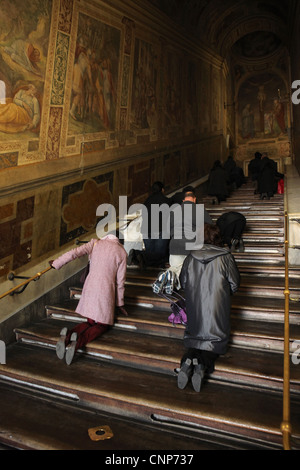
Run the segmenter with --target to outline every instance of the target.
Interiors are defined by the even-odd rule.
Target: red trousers
[[[92,341],[101,335],[108,330],[109,326],[110,325],[98,323],[91,319],[87,319],[87,322],[81,323],[75,326],[72,330],[68,331],[65,342],[66,346],[70,343],[70,339],[73,332],[77,332],[77,341],[75,351],[83,347],[88,343]]]

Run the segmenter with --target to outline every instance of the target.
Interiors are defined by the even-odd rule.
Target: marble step
[[[222,381],[214,381],[202,387],[201,393],[195,393],[189,385],[183,390],[178,389],[175,376],[119,365],[104,361],[96,361],[83,356],[69,366],[56,358],[51,349],[33,346],[20,343],[16,343],[12,348],[7,348],[7,365],[0,365],[0,378],[7,384],[21,386],[25,389],[43,393],[51,400],[63,398],[80,407],[107,413],[117,413],[119,417],[134,419],[146,424],[170,425],[191,430],[203,429],[223,435],[229,434],[235,438],[246,439],[253,443],[264,443],[282,448],[282,436],[280,428],[282,417],[282,398],[281,394],[252,389],[247,387],[231,386],[226,387]],[[299,446],[300,424],[300,404],[293,401],[291,406],[293,441]]]

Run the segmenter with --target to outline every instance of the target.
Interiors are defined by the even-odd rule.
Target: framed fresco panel
[[[283,136],[287,136],[288,124],[288,112],[289,112],[285,98],[286,94],[286,87],[284,82],[280,76],[272,73],[263,73],[254,75],[246,79],[242,84],[239,90],[238,98],[239,118],[239,142],[244,143],[252,139],[259,138],[268,139]]]
[[[119,77],[120,63],[121,30],[114,25],[109,24],[101,19],[93,17],[93,12],[77,10],[74,19],[77,29],[71,40],[70,57],[70,63],[67,80],[67,87],[68,93],[65,112],[66,133],[68,137],[90,134],[95,135],[105,134],[116,129],[118,120],[117,116],[119,96]]]
[[[18,164],[44,159],[44,154],[40,139],[42,134],[42,129],[46,118],[44,114],[44,102],[48,92],[46,86],[49,43],[54,39],[51,35],[51,20],[57,9],[58,4],[57,0],[42,0],[38,2],[26,2],[26,4],[21,0],[0,0],[0,85],[1,91],[0,114],[0,153],[18,152]]]

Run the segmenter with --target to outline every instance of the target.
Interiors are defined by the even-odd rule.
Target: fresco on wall
[[[164,103],[163,106],[165,122],[165,126],[178,126],[183,123],[182,100],[182,83],[183,79],[182,74],[182,63],[180,63],[180,58],[174,53],[170,51],[166,55],[163,73],[163,84],[164,82],[163,91],[164,94],[163,99]]]
[[[199,109],[200,113],[199,118],[199,122],[200,132],[203,133],[209,132],[210,128],[210,91],[211,87],[210,74],[209,66],[204,62],[200,62],[200,74],[199,85],[200,89]]]
[[[263,74],[250,77],[244,82],[240,88],[238,97],[239,115],[239,136],[240,142],[244,142],[250,139],[257,138],[266,138],[283,136],[287,135],[287,109],[285,100],[284,100],[286,92],[283,80],[278,76],[271,74]]]
[[[134,66],[132,85],[131,116],[131,129],[144,129],[156,127],[157,121],[157,99],[156,92],[158,72],[157,69],[157,55],[154,46],[138,38],[135,41]]]
[[[77,134],[97,132],[115,129],[116,123],[117,95],[119,68],[120,44],[120,31],[115,28],[84,14],[79,14],[76,47],[74,61],[73,71],[68,134]]]
[[[189,85],[186,90],[185,109],[185,122],[186,126],[190,129],[196,129],[198,122],[198,106],[197,83],[197,72],[195,63],[190,61],[187,66],[187,78]]]
[[[41,0],[37,2],[26,2],[25,6],[23,0],[0,0],[0,85],[0,141],[17,140],[38,136],[40,127],[47,55],[52,7],[52,0]]]

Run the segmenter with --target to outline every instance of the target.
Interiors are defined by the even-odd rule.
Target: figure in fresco
[[[40,76],[43,75],[38,65],[41,59],[40,50],[32,44],[25,40],[18,39],[9,46],[5,47],[4,50],[6,53],[10,55],[11,60],[26,70]]]
[[[119,60],[120,38],[120,31],[84,14],[79,15],[77,43],[74,60],[72,90],[70,99],[69,124],[69,133],[96,132],[115,128],[117,91]]]
[[[253,138],[255,134],[254,129],[254,115],[250,105],[251,104],[247,103],[242,112],[242,134],[243,138]]]
[[[49,39],[52,5],[52,0],[43,0],[26,4],[20,0],[7,0],[1,1],[0,30],[0,61],[1,79],[5,84],[5,95],[1,101],[0,108],[0,129],[3,139],[3,143],[10,139],[9,134],[13,135],[13,139],[21,142],[25,138],[32,138],[31,134],[37,137],[40,131],[42,103]],[[26,146],[25,142],[21,144]]]
[[[0,131],[7,133],[12,133],[23,132],[26,130],[33,130],[37,128],[40,122],[41,113],[39,101],[37,97],[37,88],[33,84],[20,88],[15,94],[12,103],[0,104]]]
[[[85,81],[88,81],[88,85],[92,86],[92,81],[91,68],[89,58],[86,50],[80,42],[77,46],[75,56],[76,61],[75,62],[73,72],[72,92],[73,96],[70,111],[71,117],[75,120],[83,120],[84,115],[85,99],[85,89],[84,85]]]
[[[116,92],[114,87],[112,74],[111,71],[111,61],[107,58],[102,61],[100,68],[100,72],[102,80],[103,86],[103,94],[104,100],[105,110],[108,120],[108,127],[112,121],[113,117],[113,106],[116,100]]]
[[[281,132],[281,134],[285,134],[286,133],[285,114],[283,103],[280,102],[278,98],[274,99],[274,106],[273,110],[276,120]]]
[[[135,113],[134,116],[134,120],[138,127],[143,128],[148,128],[147,113],[147,100],[146,89],[147,91],[146,78],[142,66],[140,66],[137,72],[135,83],[134,92],[134,109]]]
[[[270,112],[264,114],[264,133],[267,134],[273,134],[274,130],[274,116],[272,112]]]
[[[156,84],[157,78],[156,53],[152,45],[143,41],[136,39],[135,45],[134,74],[132,84],[131,120],[132,127],[143,129],[147,129],[155,127],[157,117],[156,106]]]
[[[283,82],[282,78],[275,74],[276,73],[259,73],[249,77],[242,84],[238,92],[239,110],[239,131],[241,143],[247,139],[256,138],[263,138],[287,136],[287,119],[286,115],[288,108],[287,100],[281,100],[280,94],[282,89],[286,94],[286,86]]]
[[[266,95],[264,89],[264,85],[261,85],[258,87],[259,89],[257,97],[257,98],[259,102],[259,106],[260,126],[260,132],[264,132],[265,124],[265,119],[264,115],[265,105]]]

